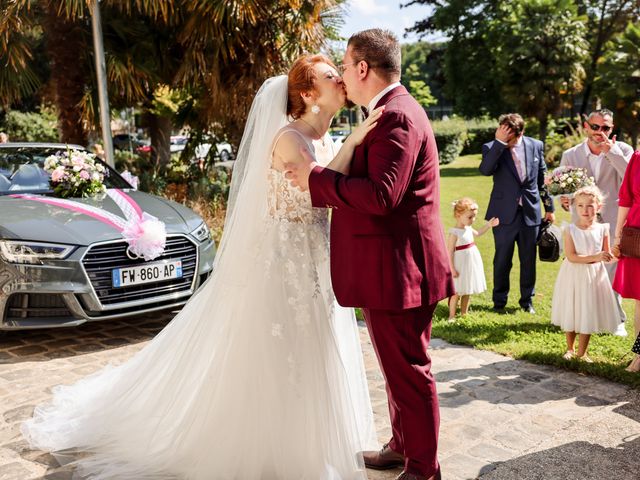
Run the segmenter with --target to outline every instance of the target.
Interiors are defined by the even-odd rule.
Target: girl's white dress
[[[484,292],[486,289],[486,283],[481,255],[477,247],[474,242],[474,235],[472,227],[467,226],[462,229],[458,228],[451,228],[450,232],[458,237],[456,243],[456,250],[454,253],[454,268],[459,274],[458,278],[454,278],[454,284],[457,295],[470,295]]]
[[[590,334],[598,332],[615,332],[619,322],[618,307],[604,263],[600,262],[588,264],[574,263],[565,258],[559,271],[555,284],[552,302],[552,323],[560,327],[563,331]],[[574,224],[569,224],[564,230],[564,235],[571,235],[577,255],[592,255],[602,251],[604,236],[608,235],[609,224],[594,223],[590,229],[585,230],[581,229]]]

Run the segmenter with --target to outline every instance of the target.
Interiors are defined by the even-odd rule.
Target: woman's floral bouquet
[[[544,179],[547,186],[549,194],[553,196],[572,196],[574,192],[583,187],[595,185],[594,178],[587,175],[587,171],[583,168],[568,166],[562,166],[554,169],[551,174]]]
[[[101,163],[97,162],[94,155],[84,151],[69,149],[67,151],[59,152],[46,158],[44,168],[50,175],[50,183],[56,196],[63,198],[74,197],[84,197],[93,196],[105,192],[106,188],[103,183],[106,169]]]

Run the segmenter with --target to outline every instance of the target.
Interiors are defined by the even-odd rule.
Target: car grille
[[[49,294],[17,293],[19,294],[12,294],[7,301],[6,320],[33,318],[58,318],[71,317],[72,315],[68,309],[61,295]]]
[[[173,260],[182,260],[182,278],[116,288],[112,288],[112,270],[116,268],[129,267],[149,263],[142,259],[131,260],[126,253],[128,245],[124,240],[91,246],[83,258],[82,263],[101,304],[105,306],[115,305],[127,302],[141,301],[145,304],[152,303],[155,298],[173,294],[190,294],[193,286],[194,277],[197,267],[197,247],[187,238],[183,236],[168,236],[166,242],[165,253],[152,261]]]

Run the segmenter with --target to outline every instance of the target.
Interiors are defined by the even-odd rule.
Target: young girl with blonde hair
[[[570,224],[563,230],[565,259],[562,264],[556,280],[552,301],[552,323],[565,331],[567,348],[564,358],[569,360],[575,357],[589,363],[593,361],[586,355],[591,335],[598,332],[615,332],[619,321],[618,306],[604,263],[612,261],[613,257],[610,251],[609,224],[596,223],[597,214],[603,206],[603,196],[600,190],[594,186],[580,188],[574,195],[573,204],[577,214],[575,223]],[[579,338],[577,356],[574,348],[576,336]]]
[[[486,288],[486,282],[480,253],[474,241],[474,237],[482,235],[499,224],[498,218],[493,217],[478,230],[473,229],[472,225],[477,215],[478,205],[474,200],[468,197],[463,197],[453,203],[456,226],[450,229],[447,241],[456,294],[449,298],[449,321],[454,321],[456,316],[458,301],[460,301],[461,315],[465,315],[468,311],[470,295],[484,292]]]

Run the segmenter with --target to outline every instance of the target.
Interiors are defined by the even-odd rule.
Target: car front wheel
[[[225,162],[230,160],[230,153],[226,150],[222,150],[220,153],[220,158],[221,162]]]

